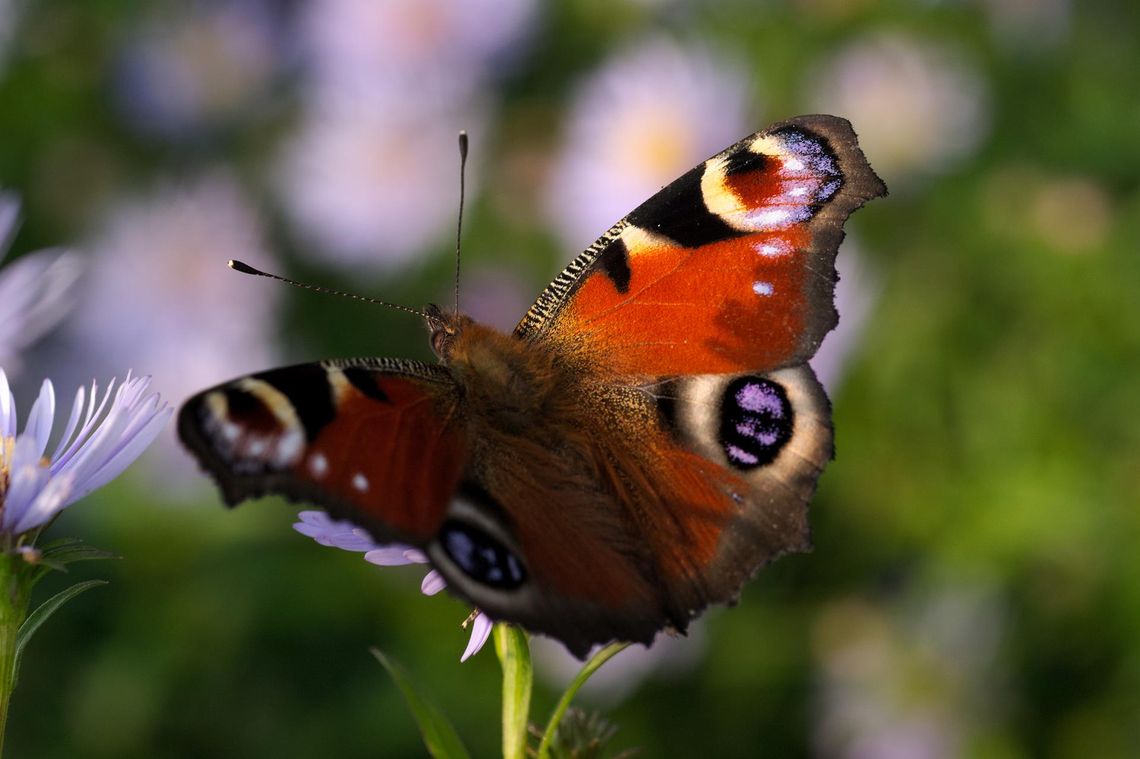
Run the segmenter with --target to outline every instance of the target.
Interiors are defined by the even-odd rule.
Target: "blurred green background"
[[[581,701],[619,725],[613,749],[642,748],[642,756],[1010,757],[1140,756],[1140,89],[1140,6],[1125,2],[788,0],[685,3],[673,0],[172,2],[0,1],[0,187],[22,199],[23,224],[6,260],[49,246],[75,247],[87,265],[71,312],[52,335],[21,351],[16,398],[26,411],[42,375],[67,395],[76,382],[138,370],[174,403],[213,382],[278,362],[356,355],[430,356],[415,317],[289,290],[225,271],[224,259],[237,256],[303,278],[415,306],[449,296],[457,184],[456,131],[472,131],[473,152],[464,240],[464,304],[506,328],[570,257],[657,187],[743,135],[798,113],[827,110],[850,118],[892,194],[855,215],[842,255],[841,329],[818,357],[834,401],[838,452],[812,505],[815,553],[781,559],[747,587],[738,608],[709,612],[690,638],[609,663],[607,680]],[[498,666],[489,648],[461,666],[463,604],[418,594],[419,569],[381,569],[293,533],[289,508],[271,501],[228,512],[168,439],[121,480],[69,510],[52,529],[121,554],[121,561],[78,566],[67,579],[105,577],[113,582],[67,607],[38,635],[25,659],[9,725],[9,757],[398,757],[424,754],[411,716],[367,647],[387,650],[439,701],[478,757],[498,751]],[[542,722],[567,677],[566,661],[542,648],[535,720]]]

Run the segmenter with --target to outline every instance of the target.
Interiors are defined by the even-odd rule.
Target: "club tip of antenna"
[[[458,137],[459,147],[461,155],[465,157],[468,151],[468,135],[466,130],[460,130]]]
[[[262,275],[262,272],[238,260],[230,259],[227,264],[230,268],[242,273],[257,275]]]

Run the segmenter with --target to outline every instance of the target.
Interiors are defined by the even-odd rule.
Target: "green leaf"
[[[46,547],[41,551],[43,560],[62,565],[80,561],[111,559],[120,558],[117,554],[78,542],[61,545]]]
[[[525,759],[526,755],[529,711],[533,680],[533,672],[528,641],[525,632],[516,626],[504,623],[496,623],[493,629],[495,648],[503,673],[502,711],[503,759]]]
[[[469,755],[457,733],[441,711],[418,691],[403,668],[376,648],[370,648],[371,653],[385,668],[400,689],[408,706],[417,722],[425,745],[430,755],[436,759],[467,759]]]
[[[574,697],[592,674],[611,658],[631,644],[627,642],[611,643],[596,653],[582,668],[563,694],[558,703],[544,731],[538,752],[539,759],[549,759],[553,741],[559,725]]]
[[[40,557],[36,563],[36,570],[31,581],[31,587],[35,586],[42,578],[52,571],[67,572],[66,566],[72,562],[121,558],[116,554],[93,547],[73,538],[67,538],[51,542],[40,550]]]
[[[42,624],[63,605],[80,594],[92,588],[107,584],[107,580],[88,580],[71,586],[53,596],[42,604],[24,620],[19,629],[16,642],[13,669],[13,688],[18,678],[20,663],[24,649],[32,637]]]

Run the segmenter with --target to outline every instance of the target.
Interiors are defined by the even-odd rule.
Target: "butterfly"
[[[422,550],[453,592],[490,616],[557,639],[580,658],[596,645],[616,640],[649,643],[663,628],[681,632],[707,605],[735,603],[742,586],[759,568],[783,554],[810,548],[807,506],[834,446],[829,400],[807,362],[836,323],[834,262],[848,214],[887,189],[869,166],[849,121],[816,114],[781,122],[736,143],[676,179],[609,229],[553,279],[509,335],[432,304],[424,312],[437,364],[386,358],[322,361],[255,373],[198,393],[181,407],[177,428],[182,441],[215,480],[228,505],[270,493],[316,505],[367,530],[378,543],[402,543]]]

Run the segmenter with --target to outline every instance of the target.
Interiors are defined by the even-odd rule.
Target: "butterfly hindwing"
[[[365,359],[296,365],[247,376],[205,391],[191,398],[179,412],[179,437],[217,482],[228,504],[265,494],[279,494],[294,500],[315,503],[370,530],[378,538],[422,545],[437,532],[444,510],[463,472],[465,445],[456,410],[456,387],[446,368],[407,361]]]
[[[516,328],[516,336],[583,359],[617,376],[655,377],[697,373],[727,373],[792,365],[808,360],[837,321],[833,301],[836,278],[834,260],[847,216],[867,200],[885,194],[885,187],[866,162],[849,122],[833,116],[806,116],[783,122],[734,144],[670,184],[615,225],[563,271],[545,291]]]
[[[691,618],[710,604],[734,601],[741,586],[757,569],[784,553],[808,549],[807,505],[820,472],[833,453],[828,402],[810,367],[803,365],[772,372],[679,377],[649,387],[579,393],[575,435],[565,436],[560,447],[518,454],[526,442],[486,449],[474,463],[447,513],[442,536],[428,545],[427,554],[453,590],[490,615],[560,639],[574,653],[583,657],[591,646],[616,639],[649,643],[662,627],[683,631]]]

